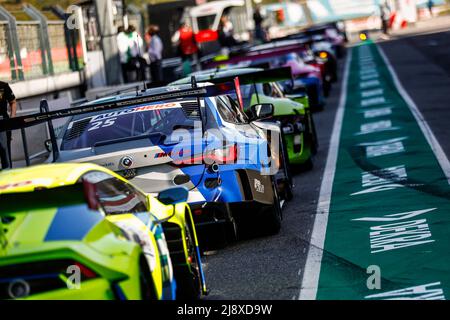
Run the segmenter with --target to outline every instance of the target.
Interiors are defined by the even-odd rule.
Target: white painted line
[[[377,46],[379,52],[392,76],[395,85],[398,91],[404,99],[415,118],[422,132],[427,140],[437,159],[446,177],[449,184],[450,184],[450,163],[441,146],[419,109],[415,103],[407,92],[404,88],[399,79],[389,60],[381,47]]]
[[[326,165],[321,186],[319,200],[312,233],[300,291],[299,300],[312,300],[316,299],[317,292],[322,259],[330,206],[333,184],[337,161],[342,126],[347,95],[348,82],[352,51],[349,50],[345,66],[341,95],[339,105],[337,110],[330,143]]]

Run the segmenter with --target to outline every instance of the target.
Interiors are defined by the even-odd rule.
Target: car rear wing
[[[191,84],[187,85],[156,88],[145,91],[137,92],[135,96],[127,96],[120,99],[114,98],[91,102],[65,109],[50,111],[47,100],[40,101],[40,112],[12,118],[4,119],[0,119],[0,133],[7,131],[20,130],[40,124],[46,123],[49,133],[52,152],[54,162],[59,156],[59,151],[55,132],[52,121],[58,119],[70,117],[77,115],[87,114],[95,112],[113,110],[126,107],[136,106],[148,103],[152,103],[182,98],[198,98],[211,97],[228,94],[232,92],[236,91],[236,82],[232,81],[218,85],[207,84],[203,86],[198,86],[194,78],[192,78]],[[23,141],[27,166],[30,161],[25,140]]]
[[[281,67],[279,68],[269,69],[243,74],[221,77],[212,77],[208,79],[201,79],[205,82],[210,82],[216,84],[223,84],[232,82],[236,77],[239,78],[239,83],[242,85],[261,83],[275,82],[288,80],[292,81],[293,79],[292,73],[290,67]]]
[[[300,51],[308,48],[308,43],[303,40],[289,40],[291,39],[283,41],[270,43],[253,48],[244,53],[238,55],[230,56],[226,59],[210,59],[202,62],[205,69],[214,68],[219,67],[224,65],[235,64],[252,61],[272,58],[283,55]]]
[[[91,113],[100,111],[111,110],[148,103],[170,100],[180,98],[198,98],[216,96],[229,93],[235,89],[232,81],[226,86],[207,85],[202,87],[193,88],[189,85],[185,85],[176,87],[170,87],[158,88],[155,90],[150,90],[150,93],[141,93],[135,96],[130,96],[119,100],[117,99],[101,102],[87,103],[76,107],[52,111],[46,109],[42,109],[42,105],[47,103],[45,100],[41,101],[41,112],[7,119],[0,120],[0,132],[15,130],[32,126],[56,119],[69,117],[77,115]]]

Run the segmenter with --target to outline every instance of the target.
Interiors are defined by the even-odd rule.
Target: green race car
[[[205,288],[197,240],[189,208],[186,203],[187,190],[177,188],[161,192],[157,198],[147,195],[120,176],[105,168],[92,164],[76,164],[67,163],[37,166],[0,172],[0,299],[156,299],[197,298]]]
[[[284,144],[290,165],[300,165],[308,169],[313,168],[313,156],[317,153],[318,147],[318,142],[314,122],[306,94],[285,95],[282,85],[288,80],[292,79],[290,68],[281,68],[266,70],[258,68],[231,68],[227,69],[207,70],[192,74],[191,76],[175,81],[169,85],[172,86],[191,83],[193,76],[197,82],[209,82],[218,84],[233,82],[238,78],[245,112],[248,112],[251,106],[258,104],[265,103],[274,104],[274,116],[268,121],[276,121],[280,123],[283,133]],[[240,99],[236,95],[235,99]]]

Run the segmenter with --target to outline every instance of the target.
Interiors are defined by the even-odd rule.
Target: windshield
[[[209,30],[213,28],[214,23],[216,16],[214,13],[213,15],[199,16],[197,19],[198,29],[201,30]]]
[[[92,147],[100,143],[142,136],[156,135],[161,139],[165,137],[169,137],[174,130],[180,129],[193,130],[195,126],[195,120],[199,120],[200,116],[200,111],[196,100],[190,101],[185,101],[181,102],[174,101],[155,104],[148,104],[125,108],[117,111],[97,113],[93,115],[76,117],[70,122],[64,135],[61,150],[72,150]]]

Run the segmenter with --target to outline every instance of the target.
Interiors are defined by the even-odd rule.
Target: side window
[[[277,86],[273,83],[264,83],[263,86],[263,91],[265,96],[277,98],[283,98],[282,93]]]
[[[247,123],[248,119],[244,112],[241,110],[239,105],[232,97],[228,96],[226,96],[227,101],[228,101],[230,106],[235,110],[239,123]],[[244,102],[244,108],[245,106],[245,100]]]
[[[273,91],[273,95],[271,96],[278,98],[283,98],[283,93],[278,84],[276,83],[272,83]]]
[[[122,181],[114,177],[102,172],[94,172],[96,171],[85,174],[83,178],[95,185],[98,199],[104,211],[108,215],[112,215],[144,212],[148,210],[147,205],[147,200],[144,194],[137,190],[129,184]]]
[[[273,92],[273,89],[271,85],[269,84],[271,83],[264,83],[263,86],[263,92],[265,96],[271,97]]]
[[[238,115],[237,115],[236,111],[231,108],[221,97],[216,97],[217,108],[218,108],[220,114],[224,121],[232,123],[239,123]]]

